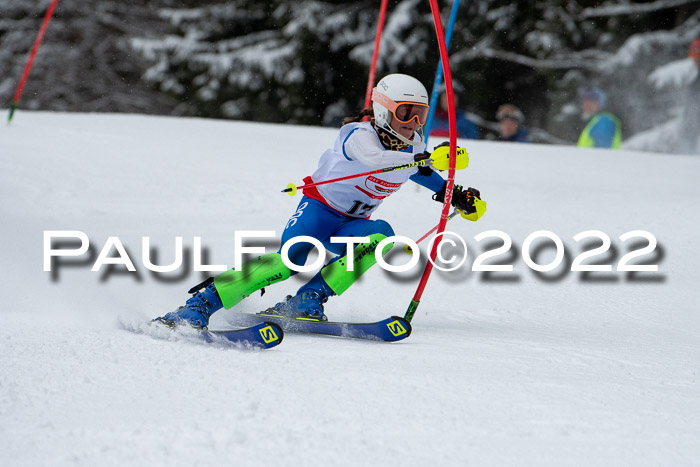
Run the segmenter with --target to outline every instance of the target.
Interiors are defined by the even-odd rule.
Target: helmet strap
[[[405,150],[410,146],[418,146],[423,143],[407,139],[393,130],[389,124],[382,126],[376,123],[375,119],[372,119],[371,122],[381,141],[383,146],[388,150],[401,151]],[[421,125],[416,129],[416,133],[423,139],[423,130]]]

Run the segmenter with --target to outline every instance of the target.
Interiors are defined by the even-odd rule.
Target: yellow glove
[[[453,194],[452,204],[460,213],[463,218],[472,221],[478,221],[486,211],[487,207],[487,203],[481,199],[479,190],[474,188],[469,187],[467,190],[462,190],[462,186],[456,185]]]
[[[454,185],[452,200],[452,204],[459,212],[463,218],[472,221],[478,221],[487,210],[487,203],[481,199],[479,190],[471,187],[465,190],[461,185]],[[433,199],[439,202],[444,202],[445,190],[445,185],[443,189],[433,195]]]
[[[434,168],[440,171],[449,170],[449,163],[450,149],[449,145],[439,145],[430,156],[431,164]],[[456,147],[456,170],[461,170],[467,168],[469,164],[469,156],[464,148]]]
[[[460,213],[463,218],[474,222],[479,220],[487,210],[487,203],[479,198],[475,198],[474,203],[474,212],[468,214],[464,211],[457,209]]]

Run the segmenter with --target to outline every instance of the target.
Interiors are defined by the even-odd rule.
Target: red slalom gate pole
[[[42,41],[49,23],[59,0],[52,0],[52,1],[45,15],[41,26],[30,53],[29,59],[26,64],[11,105],[8,120],[8,125],[11,121],[14,113],[18,105],[23,89],[28,77],[34,60]]]
[[[446,184],[444,203],[436,235],[438,239],[433,245],[430,258],[423,273],[418,287],[405,315],[405,319],[410,322],[415,314],[424,290],[432,270],[439,246],[442,240],[440,235],[444,230],[449,217],[449,212],[453,193],[456,162],[456,114],[454,104],[454,93],[448,53],[437,0],[430,1],[442,63],[448,101],[448,111],[450,154],[448,176]]]
[[[384,26],[388,0],[382,0],[380,7],[379,17],[375,39],[373,55],[370,70],[366,92],[365,102],[363,108],[368,108],[371,103],[371,96],[376,74],[376,66],[383,28]],[[364,120],[369,119],[366,116]]]

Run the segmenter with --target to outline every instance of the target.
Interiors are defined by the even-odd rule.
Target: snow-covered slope
[[[17,466],[60,465],[595,465],[693,465],[700,456],[697,436],[700,429],[700,316],[698,306],[700,158],[623,151],[585,150],[568,147],[461,141],[471,155],[471,167],[458,174],[457,183],[479,187],[490,209],[479,223],[451,220],[448,229],[466,240],[470,254],[465,264],[453,273],[434,271],[413,322],[414,334],[402,343],[386,344],[289,334],[278,348],[256,352],[153,339],[121,330],[118,322],[137,323],[163,314],[184,302],[189,287],[200,281],[204,273],[191,271],[194,237],[201,237],[205,263],[233,265],[233,232],[248,230],[281,230],[299,202],[279,190],[313,172],[319,155],[336,137],[333,129],[140,116],[20,112],[11,126],[0,127],[1,262],[0,279],[4,292],[0,313],[0,464]],[[404,314],[416,287],[420,269],[392,276],[376,267],[343,296],[332,299],[326,309],[331,319],[364,320]],[[438,222],[440,208],[426,190],[407,185],[384,204],[375,217],[388,220],[398,234],[418,238]],[[90,255],[67,259],[51,272],[43,271],[44,230],[82,231],[90,238]],[[574,241],[575,234],[596,229],[612,239],[611,250],[584,263],[612,264],[613,272],[584,273],[567,270],[576,256],[601,244],[593,238]],[[655,250],[630,263],[659,264],[659,272],[627,273],[614,271],[623,255],[648,243],[640,237],[623,242],[618,236],[634,230],[649,231],[659,243]],[[514,241],[509,252],[485,263],[514,264],[512,273],[471,272],[476,256],[503,243],[495,237],[476,242],[476,234],[498,229]],[[109,237],[118,237],[138,271],[130,274],[121,267],[89,271]],[[527,236],[545,229],[562,239],[566,254],[560,268],[537,274],[521,257],[525,249],[539,265],[554,260],[552,242],[542,238],[524,249]],[[149,236],[157,265],[173,262],[176,237],[183,237],[186,264],[173,274],[155,274],[143,267],[141,238]],[[301,279],[295,278],[239,305],[246,312],[269,306],[298,287]],[[214,314],[211,328],[228,328],[231,310]],[[274,239],[252,243],[276,250]]]

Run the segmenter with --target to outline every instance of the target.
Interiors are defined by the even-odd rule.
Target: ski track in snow
[[[188,288],[203,278],[191,270],[193,236],[201,236],[208,264],[232,264],[234,230],[276,230],[277,236],[300,200],[278,192],[290,182],[300,183],[335,137],[335,129],[131,115],[49,113],[21,111],[10,126],[0,127],[0,189],[3,218],[0,279],[5,291],[0,318],[0,466],[127,465],[468,465],[694,465],[700,457],[700,392],[698,386],[700,346],[697,240],[700,158],[626,151],[586,150],[569,147],[461,141],[470,154],[471,166],[457,175],[457,183],[480,188],[490,210],[477,225],[455,218],[446,228],[464,237],[471,251],[467,264],[453,273],[434,271],[413,322],[413,335],[403,342],[389,344],[288,333],[280,346],[264,352],[151,337],[123,330],[120,323],[137,327],[185,302]],[[572,236],[593,228],[609,235],[616,250],[597,259],[613,266],[627,250],[618,235],[638,228],[653,233],[659,242],[656,252],[640,259],[660,264],[658,273],[638,273],[634,281],[621,272],[582,274],[559,269],[544,275],[534,274],[520,256],[526,235],[538,230],[551,230],[563,240],[569,261],[583,250]],[[330,300],[326,308],[331,319],[365,321],[403,315],[418,283],[417,272],[392,276],[375,267],[342,297]],[[426,192],[408,184],[373,216],[389,220],[397,234],[417,238],[438,222],[440,208]],[[93,256],[51,273],[43,271],[43,231],[76,229],[89,235]],[[514,272],[485,275],[469,269],[482,246],[473,236],[488,230],[505,231],[513,240],[512,254],[500,258],[514,265]],[[148,235],[162,265],[174,261],[174,237],[184,237],[186,266],[172,279],[146,271],[141,260],[141,238]],[[139,272],[89,270],[110,235],[120,238]],[[241,303],[242,311],[254,312],[295,291],[303,279],[293,278]],[[230,310],[213,315],[211,329],[227,329]],[[537,259],[544,264],[554,256],[546,247]]]

